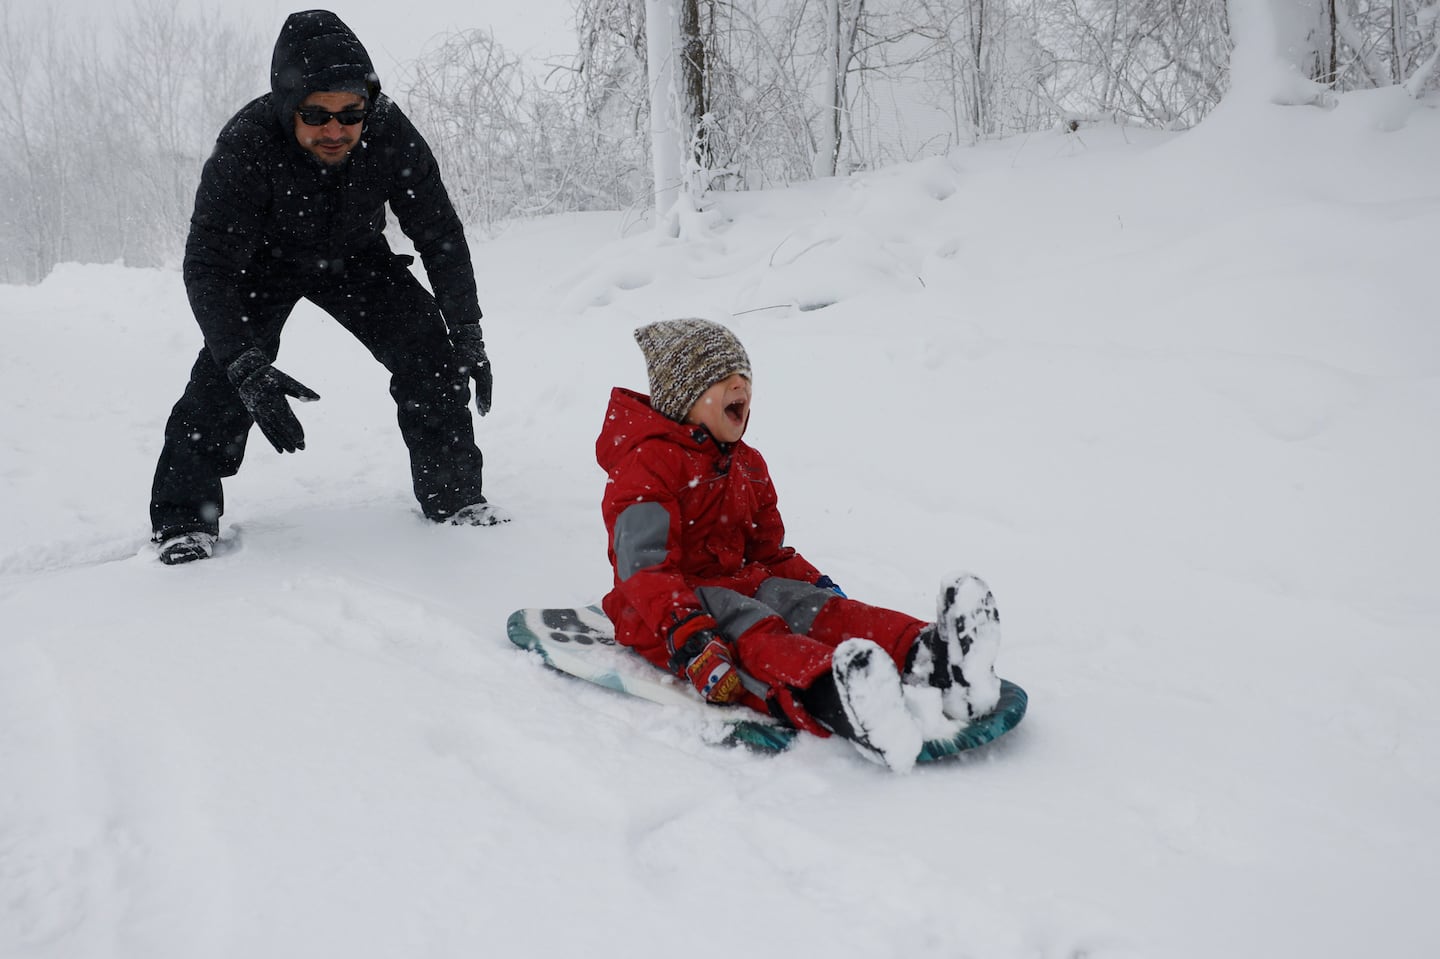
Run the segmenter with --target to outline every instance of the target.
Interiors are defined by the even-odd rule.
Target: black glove
[[[475,399],[477,410],[482,417],[490,411],[493,391],[493,371],[485,349],[481,327],[476,323],[458,326],[450,331],[450,338],[458,360],[460,375],[472,377],[475,384]]]
[[[226,372],[245,406],[265,436],[280,453],[304,449],[304,431],[285,398],[289,396],[305,402],[319,400],[319,395],[274,367],[259,348],[252,347],[244,352],[228,366]]]
[[[844,598],[848,598],[842,588],[827,575],[822,575],[815,581],[814,585],[820,588],[831,590],[838,596]]]

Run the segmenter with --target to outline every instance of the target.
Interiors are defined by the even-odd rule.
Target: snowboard
[[[612,624],[599,606],[570,608],[530,608],[513,611],[507,622],[508,637],[516,646],[538,653],[546,666],[576,678],[633,697],[693,711],[695,715],[718,724],[714,741],[721,745],[740,746],[760,753],[778,753],[788,748],[800,732],[771,717],[743,707],[724,707],[707,704],[690,684],[657,668],[635,653],[616,643]],[[1018,725],[1027,710],[1028,696],[1017,684],[1001,679],[1001,695],[996,710],[965,725],[948,738],[926,740],[916,761],[923,763],[944,759],[993,741]]]

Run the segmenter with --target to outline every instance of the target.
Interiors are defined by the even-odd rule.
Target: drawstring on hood
[[[354,32],[335,14],[326,10],[310,10],[292,14],[286,19],[276,43],[271,65],[271,90],[277,120],[286,132],[292,128],[294,113],[303,99],[313,92],[346,92],[365,97],[372,108],[382,87],[370,56]]]

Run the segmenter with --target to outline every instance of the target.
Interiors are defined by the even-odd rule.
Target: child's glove
[[[827,575],[822,575],[815,581],[814,585],[823,589],[829,589],[842,598],[847,598],[847,594],[842,590],[840,586],[836,583]]]
[[[710,633],[710,638],[701,651],[686,668],[686,673],[695,687],[708,702],[719,704],[728,704],[738,699],[743,689],[738,671],[734,667],[731,645],[722,638]]]
[[[703,614],[697,614],[675,626],[670,635],[671,665],[677,672],[682,670],[706,701],[717,704],[725,704],[735,702],[743,692],[740,676],[734,665],[734,655],[732,645],[715,631],[718,626],[712,618]]]

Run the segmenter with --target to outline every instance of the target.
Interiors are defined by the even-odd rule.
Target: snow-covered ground
[[[418,517],[382,371],[333,321],[307,306],[296,312],[278,365],[324,396],[301,409],[309,449],[281,458],[259,440],[228,494],[222,550],[213,561],[166,569],[147,546],[146,496],[164,421],[200,341],[175,272],[66,265],[35,289],[0,286],[0,954],[7,959],[258,957],[1016,957],[1430,957],[1440,953],[1440,700],[1440,559],[1440,324],[1435,283],[1440,237],[1440,111],[1383,92],[1345,97],[1337,109],[1223,108],[1196,131],[1175,135],[1097,128],[1012,139],[915,165],[724,201],[706,237],[685,242],[622,233],[621,214],[532,221],[474,246],[497,381],[494,413],[479,422],[489,496],[517,517],[503,529],[436,528]],[[593,445],[610,386],[645,387],[633,327],[677,314],[730,322],[755,361],[756,408],[749,437],[769,458],[793,542],[856,597],[926,615],[943,573],[973,568],[993,584],[1006,628],[1001,672],[1029,689],[1031,712],[1019,730],[986,750],[897,778],[831,739],[768,758],[703,745],[691,718],[552,675],[502,633],[511,609],[593,601],[609,584]]]

